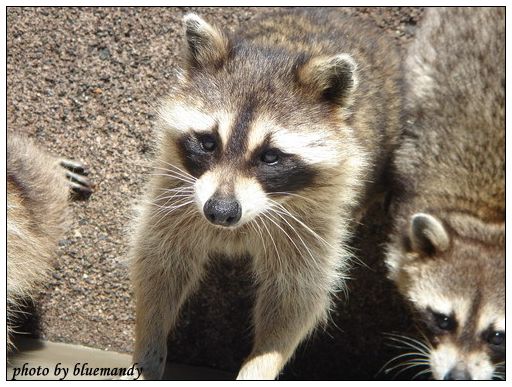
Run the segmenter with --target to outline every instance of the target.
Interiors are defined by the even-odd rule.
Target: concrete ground
[[[18,342],[18,351],[10,357],[7,369],[7,380],[117,380],[121,378],[119,375],[126,373],[128,377],[138,378],[141,374],[131,365],[131,356],[113,351],[105,351],[78,345],[58,343],[27,338],[25,338]],[[234,374],[203,367],[196,367],[172,363],[168,363],[164,375],[163,380],[229,380],[235,378]]]

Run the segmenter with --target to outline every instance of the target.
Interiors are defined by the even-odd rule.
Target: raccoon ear
[[[189,66],[198,67],[203,67],[209,65],[217,65],[223,61],[227,56],[228,52],[228,39],[221,31],[209,24],[196,14],[191,13],[184,16],[185,34],[187,46],[187,51],[186,55]]]
[[[353,58],[348,54],[341,54],[331,57],[315,57],[308,61],[299,71],[299,79],[303,84],[314,88],[316,92],[325,98],[341,105],[347,105],[350,96],[357,86],[357,65]]]
[[[450,241],[448,234],[440,221],[435,217],[425,213],[416,213],[411,217],[410,224],[409,235],[412,247],[414,251],[428,255],[432,255],[436,253],[445,251],[449,246]]]

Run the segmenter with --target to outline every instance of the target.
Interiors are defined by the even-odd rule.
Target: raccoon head
[[[505,349],[505,302],[504,247],[498,243],[496,246],[486,245],[472,238],[466,238],[445,225],[437,218],[427,213],[417,213],[411,217],[408,227],[403,236],[402,246],[395,251],[391,251],[395,256],[387,260],[391,267],[391,276],[397,283],[401,292],[411,303],[414,311],[425,331],[428,342],[424,347],[429,350],[423,354],[428,360],[433,377],[440,380],[467,379],[481,380],[497,378],[504,369]],[[470,232],[475,232],[476,227]]]
[[[180,75],[171,97],[163,102],[160,111],[162,120],[166,154],[162,156],[181,169],[193,183],[196,204],[206,220],[217,226],[234,229],[249,222],[270,207],[282,200],[294,200],[313,187],[329,186],[350,179],[335,168],[345,163],[354,175],[363,166],[362,152],[357,151],[351,128],[344,124],[348,111],[350,97],[356,85],[356,65],[348,54],[317,57],[273,47],[260,46],[236,37],[229,37],[194,14],[184,17],[186,50]]]

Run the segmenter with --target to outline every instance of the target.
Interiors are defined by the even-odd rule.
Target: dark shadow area
[[[385,380],[408,380],[422,369],[416,368],[397,374],[402,368],[397,368],[388,373],[379,372],[386,362],[409,349],[396,347],[402,345],[385,338],[386,333],[397,333],[415,336],[415,330],[410,313],[391,282],[386,277],[386,271],[383,259],[383,249],[390,226],[381,205],[377,204],[370,210],[355,234],[352,245],[362,263],[354,262],[348,283],[348,300],[341,294],[331,315],[331,321],[325,330],[319,329],[305,342],[300,346],[291,362],[287,366],[279,379],[286,380],[366,380],[370,379]],[[252,286],[249,258],[237,261],[219,261],[215,263],[199,290],[185,306],[179,324],[169,345],[168,361],[225,370],[235,374],[250,351],[252,337],[251,326]]]
[[[23,339],[30,338],[39,338],[41,330],[40,317],[36,303],[32,300],[25,300],[15,309],[19,310],[14,315],[12,322],[15,333],[12,337],[13,348],[12,353],[20,352],[28,350],[38,349],[38,342],[31,340],[28,342]]]

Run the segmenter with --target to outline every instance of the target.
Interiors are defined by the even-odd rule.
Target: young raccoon
[[[87,196],[92,192],[87,179],[78,174],[84,171],[82,165],[66,160],[58,160],[44,152],[27,139],[9,132],[7,138],[7,312],[8,346],[12,347],[11,340],[15,325],[14,320],[21,303],[31,298],[45,280],[50,269],[59,238],[61,237],[67,224],[67,204],[70,186],[77,195]],[[61,166],[68,168],[66,172]]]
[[[405,65],[409,117],[404,141],[396,153],[395,165],[400,191],[392,208],[396,223],[387,254],[389,277],[394,280],[403,296],[409,300],[428,331],[427,342],[420,344],[421,362],[427,363],[435,379],[487,379],[504,377],[505,331],[505,102],[504,8],[435,8],[427,11],[414,43],[410,47]]]
[[[210,258],[217,256],[252,257],[252,267],[258,287],[253,317],[255,333],[253,349],[238,373],[238,379],[274,379],[301,342],[320,322],[326,321],[333,293],[340,289],[349,257],[346,245],[355,211],[360,209],[370,181],[376,182],[399,133],[400,109],[400,64],[395,48],[379,30],[332,9],[314,10],[283,10],[261,18],[232,35],[222,32],[192,13],[185,17],[186,52],[183,70],[171,97],[162,103],[160,114],[162,120],[155,176],[150,180],[144,208],[138,222],[131,249],[132,275],[136,299],[136,338],[134,360],[142,366],[145,379],[159,379],[164,371],[168,334],[174,326],[181,306],[198,284]]]

